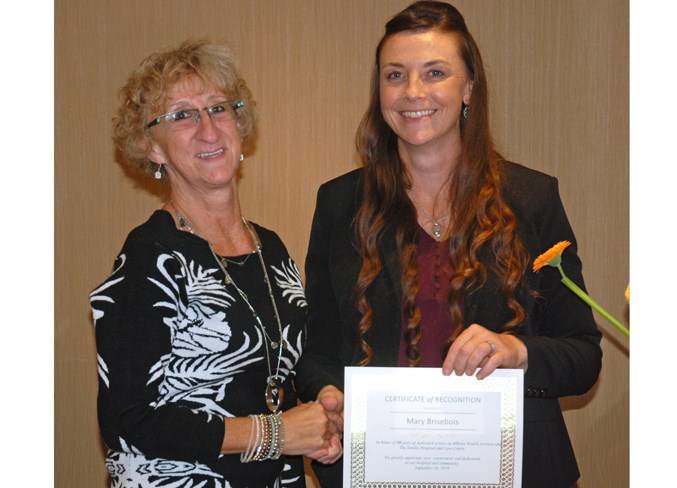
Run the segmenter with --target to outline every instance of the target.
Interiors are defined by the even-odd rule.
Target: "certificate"
[[[483,380],[470,376],[443,375],[440,368],[409,368],[345,367],[344,451],[344,486],[354,488],[368,487],[379,488],[471,488],[517,488],[521,486],[523,415],[523,370],[499,369]]]

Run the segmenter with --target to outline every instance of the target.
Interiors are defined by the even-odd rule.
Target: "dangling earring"
[[[240,159],[240,162],[244,161],[244,154],[241,153],[240,157],[239,161]]]
[[[154,174],[155,179],[159,180],[162,178],[162,174],[161,171],[162,165],[158,164],[157,167],[157,168]]]
[[[463,117],[466,119],[468,118],[469,106],[470,105],[465,105],[462,112]]]

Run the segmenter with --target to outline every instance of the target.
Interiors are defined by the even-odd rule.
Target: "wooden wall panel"
[[[303,264],[317,185],[356,166],[353,136],[366,104],[373,51],[386,19],[410,2],[401,0],[205,0],[198,2],[171,0],[89,2],[85,0],[55,0],[55,236],[55,486],[106,487],[103,451],[96,422],[96,357],[87,293],[105,278],[127,232],[160,205],[158,196],[127,176],[114,161],[110,121],[117,105],[117,91],[131,70],[151,51],[175,44],[189,36],[208,36],[232,45],[262,114],[256,144],[248,149],[241,180],[241,195],[245,216],[279,232],[298,264]],[[563,199],[578,238],[588,287],[592,295],[618,317],[625,317],[623,293],[628,280],[628,3],[622,0],[463,0],[455,3],[464,15],[482,50],[489,75],[493,126],[497,140],[506,157],[559,177]],[[600,318],[605,356],[602,376],[594,391],[582,398],[562,400],[583,475],[579,488],[628,487],[628,342]]]

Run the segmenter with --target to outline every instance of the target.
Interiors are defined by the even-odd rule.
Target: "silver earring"
[[[161,169],[161,165],[159,164],[158,163],[157,168],[154,174],[155,179],[160,180],[162,177]]]
[[[469,105],[465,105],[462,112],[464,118],[467,119],[468,117]]]
[[[244,161],[244,154],[241,153],[240,158],[240,162]]]

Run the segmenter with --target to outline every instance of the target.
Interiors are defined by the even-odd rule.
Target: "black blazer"
[[[583,394],[596,383],[601,366],[600,335],[589,307],[560,282],[559,272],[553,267],[544,267],[539,273],[526,272],[528,288],[538,292],[537,297],[526,293],[518,298],[527,311],[527,319],[515,334],[525,343],[528,353],[528,367],[524,379],[523,488],[569,487],[579,478],[579,472],[558,401],[558,397]],[[297,370],[297,383],[302,400],[313,400],[324,385],[331,384],[343,389],[343,366],[356,366],[364,356],[357,343],[357,327],[360,316],[352,301],[352,293],[361,265],[352,224],[362,196],[362,169],[346,174],[324,184],[319,188],[306,263],[306,296],[309,306],[307,344]],[[518,231],[533,259],[559,241],[568,240],[573,244],[562,255],[562,266],[569,278],[584,288],[575,238],[561,202],[556,178],[507,161],[501,165],[504,198],[517,217]],[[367,292],[373,311],[373,326],[365,337],[375,353],[370,366],[397,366],[400,337],[402,296],[398,258],[393,230],[386,232],[380,249],[384,267]],[[512,315],[498,292],[496,283],[490,279],[482,289],[464,296],[464,324],[477,323],[498,333]],[[341,463],[328,467],[313,465],[323,488],[341,486]]]

